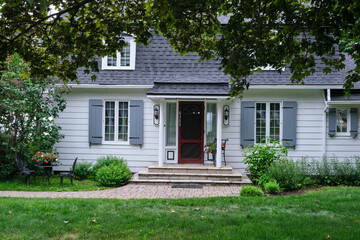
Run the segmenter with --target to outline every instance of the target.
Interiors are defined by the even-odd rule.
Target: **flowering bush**
[[[217,149],[217,144],[215,143],[208,143],[204,146],[205,148],[205,152],[212,153],[216,153]],[[222,144],[221,146],[223,151],[224,147],[225,149],[226,144]]]
[[[36,152],[36,153],[32,158],[32,160],[38,164],[47,164],[58,163],[59,161],[58,159],[59,157],[60,156],[53,153]]]

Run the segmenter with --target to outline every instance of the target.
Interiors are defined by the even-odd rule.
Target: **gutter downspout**
[[[326,97],[324,92],[324,102],[325,106],[323,110],[324,111],[323,118],[323,139],[322,154],[325,158],[326,157],[326,153],[327,139],[327,115],[328,107],[328,102],[331,101],[331,93],[330,89],[327,89],[327,97]]]

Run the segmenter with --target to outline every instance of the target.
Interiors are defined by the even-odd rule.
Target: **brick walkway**
[[[17,191],[0,191],[0,197],[23,197],[32,198],[30,197],[39,198],[102,198],[125,199],[137,199],[144,198],[148,199],[163,198],[194,198],[209,197],[232,196],[239,196],[239,192],[242,186],[205,186],[202,188],[171,188],[171,185],[144,185],[128,184],[128,185],[118,188],[107,190],[80,192],[39,192]]]

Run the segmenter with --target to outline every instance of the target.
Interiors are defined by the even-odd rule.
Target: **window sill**
[[[351,133],[336,133],[334,137],[353,137],[349,134]]]
[[[116,67],[105,67],[101,69],[104,70],[135,70],[135,67],[120,67],[122,68]]]
[[[106,145],[111,145],[118,146],[120,145],[125,146],[130,146],[130,144],[127,140],[126,142],[104,142],[101,144]]]

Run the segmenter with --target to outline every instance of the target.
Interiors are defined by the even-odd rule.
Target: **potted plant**
[[[207,143],[205,146],[205,152],[210,153],[212,153],[213,160],[215,160],[216,159],[217,145],[216,143]],[[221,147],[222,151],[223,149],[224,151],[226,144],[222,144]]]
[[[36,152],[36,153],[32,158],[33,161],[39,165],[49,165],[56,164],[60,161],[58,159],[59,157],[60,156],[53,153],[47,153],[39,151],[40,152]]]

